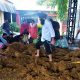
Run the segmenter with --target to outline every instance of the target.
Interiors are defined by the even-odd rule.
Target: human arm
[[[51,44],[54,45],[55,44],[55,40],[53,36],[51,39]]]

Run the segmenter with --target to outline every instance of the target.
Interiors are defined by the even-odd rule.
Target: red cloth
[[[37,37],[38,29],[36,24],[34,27],[29,26],[29,31],[31,38],[36,39]]]
[[[29,24],[25,23],[24,22],[21,26],[20,30],[20,34],[21,34],[26,30],[28,33],[29,31]]]

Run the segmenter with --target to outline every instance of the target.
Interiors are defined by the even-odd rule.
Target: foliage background
[[[40,5],[44,5],[48,6],[52,8],[55,8],[57,5],[57,10],[58,18],[62,21],[66,20],[67,19],[68,7],[68,0],[37,0],[37,3]]]

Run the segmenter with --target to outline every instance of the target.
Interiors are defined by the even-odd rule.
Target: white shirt
[[[44,40],[51,41],[51,38],[54,37],[55,37],[55,33],[52,25],[50,21],[49,20],[45,20],[45,22],[43,26],[42,27],[42,32],[41,41],[43,42],[46,41]]]

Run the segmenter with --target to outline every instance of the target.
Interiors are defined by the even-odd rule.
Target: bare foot
[[[48,61],[51,62],[52,62],[52,58],[51,60]]]
[[[35,57],[39,57],[38,53],[37,55],[36,53]]]

